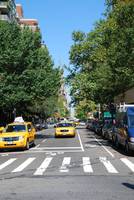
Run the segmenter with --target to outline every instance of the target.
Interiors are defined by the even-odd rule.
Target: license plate
[[[14,142],[11,141],[7,142],[7,144],[14,144],[12,143]]]

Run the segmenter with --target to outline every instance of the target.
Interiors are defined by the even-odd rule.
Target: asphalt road
[[[75,138],[54,138],[54,129],[45,130],[37,134],[36,146],[27,151],[9,151],[0,153],[0,200],[91,200],[134,200],[134,156],[126,156],[122,150],[117,150],[108,142],[92,132],[87,130],[82,127],[77,129],[77,134]]]

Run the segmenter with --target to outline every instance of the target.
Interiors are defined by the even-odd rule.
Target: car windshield
[[[26,129],[25,125],[8,125],[4,132],[22,132],[26,131]]]
[[[130,127],[134,127],[134,115],[129,115],[128,119],[129,117],[129,125]]]
[[[71,123],[61,123],[56,126],[58,127],[73,127],[73,124]]]

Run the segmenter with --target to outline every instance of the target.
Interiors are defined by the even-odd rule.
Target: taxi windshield
[[[71,123],[61,123],[56,126],[58,127],[73,127],[73,124]]]
[[[26,131],[26,129],[25,125],[8,125],[6,129],[5,128],[4,132],[22,132]]]

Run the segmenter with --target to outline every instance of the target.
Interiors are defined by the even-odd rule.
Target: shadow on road
[[[85,143],[86,144],[100,146],[102,145],[106,147],[110,146],[114,150],[119,153],[125,156],[128,156],[133,157],[134,155],[134,153],[128,154],[125,152],[123,146],[122,147],[120,144],[118,149],[112,142],[107,140],[108,139],[104,139],[99,135],[97,134],[92,131],[89,132],[87,129],[87,136],[85,136],[91,140]],[[101,144],[100,145],[97,141],[93,140],[94,138],[98,139]]]
[[[134,190],[134,184],[126,183],[122,183],[122,185],[126,186],[126,187],[131,189]]]
[[[36,137],[36,139],[43,139],[54,138],[54,135],[47,135],[41,134],[37,134]]]

